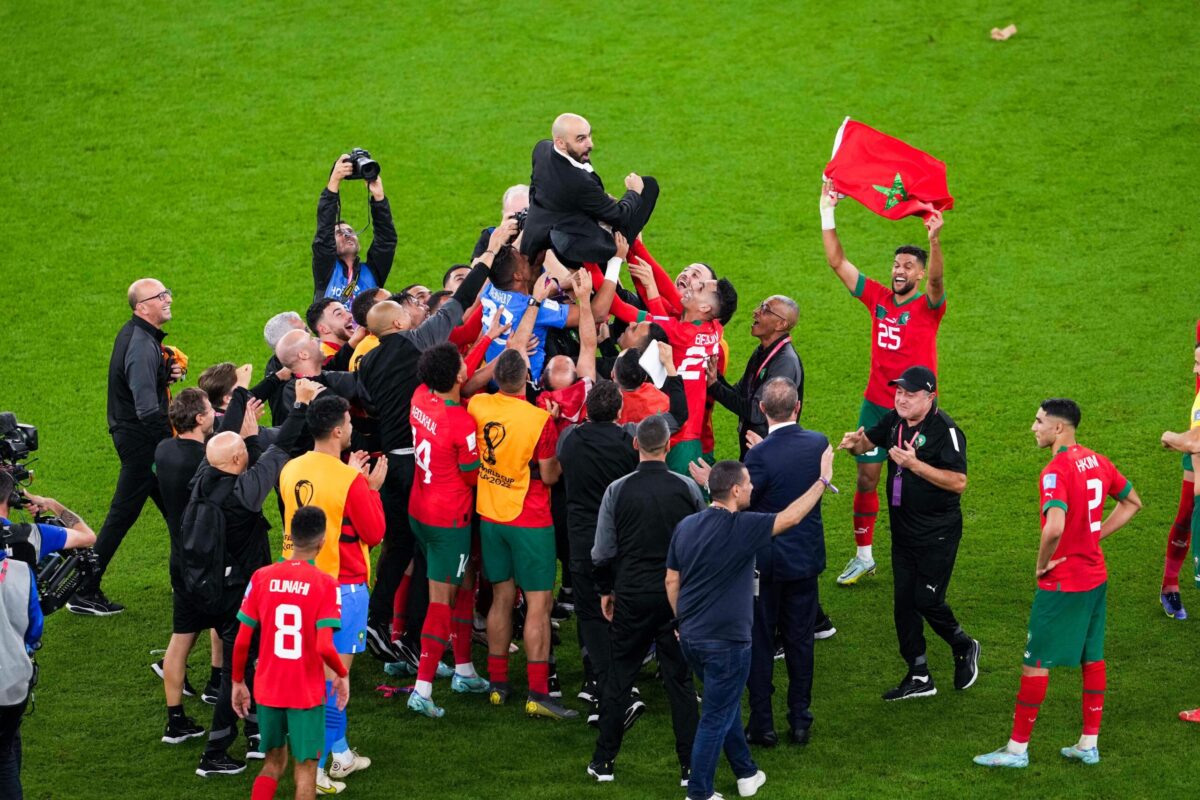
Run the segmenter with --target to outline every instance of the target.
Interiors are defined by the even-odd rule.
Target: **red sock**
[[[260,774],[254,781],[252,788],[251,800],[273,800],[278,784],[278,780]]]
[[[489,678],[492,683],[508,683],[508,654],[496,656],[489,653],[488,658],[488,668]]]
[[[862,492],[856,490],[853,501],[853,513],[854,535],[857,546],[870,546],[873,542],[873,535],[876,519],[879,509],[879,498],[876,491]]]
[[[450,606],[444,603],[430,602],[427,612],[421,636],[421,651],[418,668],[418,680],[432,682],[436,675],[437,666],[445,649],[449,645],[450,633]]]
[[[411,575],[405,573],[396,591],[393,601],[392,640],[397,641],[405,631],[405,612],[407,604],[409,588],[411,583]]]
[[[1016,742],[1028,742],[1041,705],[1046,695],[1048,684],[1049,675],[1030,676],[1022,675],[1015,705],[1013,726],[1010,738]]]
[[[1178,577],[1182,566],[1187,557],[1191,537],[1190,524],[1194,506],[1194,482],[1182,481],[1181,494],[1176,517],[1170,529],[1166,553],[1162,587],[1162,592],[1179,591]]]
[[[465,664],[471,662],[471,655],[473,624],[474,591],[460,588],[457,594],[451,618],[451,638],[456,664]]]
[[[531,692],[536,692],[542,694],[548,694],[549,663],[545,661],[529,661],[527,664],[527,672],[529,688]]]
[[[1103,711],[1106,686],[1106,663],[1102,660],[1083,664],[1082,668],[1083,678],[1082,712],[1083,720],[1082,734],[1087,735],[1098,735],[1100,728]]]

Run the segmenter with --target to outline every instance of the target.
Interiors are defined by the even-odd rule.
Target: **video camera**
[[[42,612],[47,615],[61,608],[69,598],[99,572],[98,558],[91,548],[80,548],[69,551],[48,554],[39,560],[36,549],[29,541],[32,524],[9,524],[0,525],[0,546],[11,557],[26,561],[36,574]],[[30,455],[39,447],[37,428],[31,425],[19,423],[12,412],[0,412],[0,469],[12,475],[14,484],[7,503],[12,508],[24,508],[30,504],[23,487],[33,480],[33,471],[29,466]],[[62,526],[62,520],[48,514],[38,513],[33,522]]]

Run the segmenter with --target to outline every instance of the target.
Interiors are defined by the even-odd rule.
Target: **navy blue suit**
[[[796,527],[774,537],[771,543],[757,552],[756,565],[760,574],[759,593],[755,600],[750,677],[748,683],[751,707],[748,730],[754,736],[774,731],[771,703],[776,635],[777,631],[782,637],[788,675],[788,722],[792,731],[806,730],[812,725],[810,706],[813,671],[814,630],[819,606],[817,579],[826,566],[823,522],[819,503]],[[747,452],[744,462],[754,487],[749,511],[779,513],[820,479],[820,459],[829,444],[825,435],[789,424],[773,432]]]

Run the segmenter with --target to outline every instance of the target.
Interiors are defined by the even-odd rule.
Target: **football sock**
[[[508,653],[501,655],[488,654],[488,668],[489,678],[492,683],[508,683]]]
[[[1194,481],[1183,481],[1181,488],[1181,494],[1176,515],[1169,532],[1161,592],[1179,591],[1178,577],[1183,563],[1187,557],[1191,534],[1190,524],[1195,505],[1194,490]]]
[[[174,719],[180,719],[185,716],[183,704],[172,706],[167,706],[168,718],[169,720]]]
[[[528,682],[530,691],[544,695],[548,694],[549,663],[545,661],[529,661],[527,664],[527,670]]]
[[[409,588],[411,584],[411,575],[405,574],[400,583],[393,598],[392,641],[398,640],[405,633],[406,623],[405,613],[407,606]]]
[[[418,667],[418,687],[422,682],[428,687],[435,678],[438,664],[446,648],[449,644],[451,609],[447,603],[430,602],[428,608],[421,636],[421,650]],[[427,692],[420,693],[427,698],[431,695]]]
[[[470,677],[476,676],[472,662],[471,655],[473,625],[474,591],[460,588],[456,596],[451,618],[451,639],[456,665],[456,671],[463,675]]]
[[[329,754],[346,750],[348,747],[345,741],[345,736],[347,728],[347,720],[346,711],[337,709],[337,699],[336,694],[333,690],[331,681],[326,681],[325,726],[325,752],[322,756],[319,765],[323,769],[327,761]]]
[[[221,681],[221,667],[217,666],[212,666],[210,669],[210,674],[209,683],[212,685],[219,685]]]
[[[866,547],[872,545],[874,528],[879,508],[879,500],[877,491],[865,492],[855,490],[853,502],[853,513],[854,535],[856,543],[859,547]]]
[[[260,774],[253,783],[251,800],[273,800],[278,784],[278,780]]]
[[[1083,664],[1082,668],[1083,678],[1082,711],[1083,722],[1082,731],[1084,737],[1091,737],[1091,747],[1095,747],[1095,738],[1099,733],[1103,711],[1106,686],[1106,663],[1102,660]]]
[[[1012,752],[1023,752],[1028,743],[1042,703],[1048,688],[1049,675],[1022,675],[1015,705],[1013,725],[1008,748]]]
[[[873,561],[873,545],[856,546],[856,557],[866,562],[870,562]]]

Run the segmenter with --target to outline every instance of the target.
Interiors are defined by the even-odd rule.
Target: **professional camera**
[[[353,165],[353,171],[348,177],[352,179],[362,179],[368,181],[373,181],[380,175],[380,165],[373,159],[367,149],[355,148],[349,152],[349,158]]]
[[[526,208],[513,214],[512,217],[516,222],[516,231],[506,244],[512,244],[524,229],[527,220],[528,212],[528,208]]]
[[[26,424],[19,424],[13,412],[0,412],[0,468],[9,472],[13,476],[14,488],[8,500],[11,507],[20,507],[25,504],[24,497],[19,488],[22,482],[28,482],[33,474],[25,462],[33,451],[38,450],[38,433],[36,427]]]

